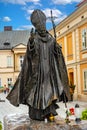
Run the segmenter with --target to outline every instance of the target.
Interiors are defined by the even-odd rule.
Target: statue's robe
[[[62,101],[67,102],[65,101],[69,100],[69,92],[68,79],[66,67],[63,55],[61,49],[61,48],[56,42],[54,38],[47,32],[47,35],[44,37],[39,36],[41,35],[36,34],[35,38],[33,43],[29,42],[28,41],[26,53],[24,59],[23,65],[20,73],[17,80],[16,81],[13,88],[7,97],[7,98],[13,105],[17,106],[20,104],[25,104],[29,106],[29,114],[32,119],[37,119],[42,120],[45,115],[52,113],[55,115],[57,114],[55,110],[57,107],[58,106],[54,103],[57,101]]]

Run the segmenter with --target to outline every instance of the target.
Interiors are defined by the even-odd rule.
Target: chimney
[[[4,31],[12,31],[12,26],[4,26]]]

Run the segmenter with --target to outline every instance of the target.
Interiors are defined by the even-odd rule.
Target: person
[[[6,94],[6,88],[7,88],[5,83],[4,88],[4,94]]]
[[[31,15],[31,21],[35,28],[35,32],[33,34],[33,30],[31,31],[31,35],[28,42],[27,47],[26,53],[24,59],[23,65],[20,73],[15,83],[13,88],[7,97],[7,98],[13,105],[18,106],[20,105],[18,104],[25,104],[29,106],[29,117],[34,120],[39,120],[41,121],[45,119],[46,117],[49,121],[50,114],[52,116],[56,116],[57,114],[56,109],[58,108],[58,104],[57,106],[56,102],[61,101],[65,102],[69,100],[69,94],[68,79],[66,67],[63,55],[61,49],[61,48],[58,43],[57,45],[55,38],[46,30],[46,17],[44,13],[41,10],[35,9]]]

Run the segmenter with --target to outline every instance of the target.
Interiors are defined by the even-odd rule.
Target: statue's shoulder
[[[62,50],[62,48],[59,43],[56,43],[56,47],[61,50]]]
[[[47,33],[48,37],[48,41],[49,39],[50,41],[55,42],[55,38],[48,32]]]

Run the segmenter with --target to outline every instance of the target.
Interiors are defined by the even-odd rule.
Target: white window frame
[[[7,56],[7,67],[11,67],[12,65],[12,57],[11,56]]]
[[[0,80],[0,87],[2,85],[1,82],[1,77]]]
[[[7,84],[10,85],[8,84],[12,85],[12,78],[7,78]]]
[[[82,49],[86,49],[87,47],[87,28],[83,28],[82,31]]]
[[[83,79],[84,91],[87,91],[87,70],[86,68],[83,72]]]
[[[24,55],[20,55],[19,60],[20,70],[22,67],[23,62],[24,58]]]

